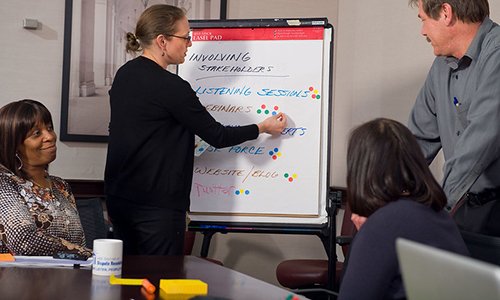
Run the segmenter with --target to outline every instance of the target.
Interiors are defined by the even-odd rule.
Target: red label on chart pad
[[[192,29],[192,41],[226,41],[249,40],[322,40],[324,37],[324,27],[300,27],[296,28],[290,27],[273,27],[271,28],[243,28],[239,29],[229,28],[218,28],[196,29]]]

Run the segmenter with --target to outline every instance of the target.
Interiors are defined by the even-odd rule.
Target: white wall
[[[352,127],[370,119],[381,116],[393,118],[405,123],[412,104],[433,59],[432,49],[419,34],[420,26],[416,10],[408,7],[406,0],[373,1],[369,0],[272,0],[229,0],[228,18],[321,17],[326,16],[335,27],[336,35],[334,93],[333,151],[331,184],[345,187],[345,157],[347,136]],[[60,116],[64,12],[64,0],[39,1],[35,0],[2,0],[0,13],[0,106],[14,100],[32,98],[44,102],[53,114],[55,128],[58,132]],[[221,260],[227,266],[275,284],[274,269],[279,261],[290,258],[325,258],[319,239],[311,236],[250,234],[218,234],[214,237],[209,255]],[[78,179],[103,179],[106,145],[100,144],[58,142],[58,159],[51,166],[51,173],[65,178]],[[22,29],[23,18],[36,18],[42,23],[42,28],[34,31]],[[500,0],[490,0],[492,19],[500,20]],[[200,249],[200,239],[197,239],[195,251]],[[436,169],[439,174],[439,164]]]
[[[32,98],[43,102],[52,113],[57,133],[60,119],[64,28],[64,0],[39,1],[33,0],[27,1],[3,0],[1,4],[0,15],[0,43],[1,52],[0,57],[0,106],[17,99]],[[50,167],[50,172],[65,178],[84,179],[102,179],[105,159],[106,145],[102,144],[70,143],[58,142],[58,158]],[[41,28],[37,30],[27,30],[22,28],[24,18],[38,19],[41,24]]]

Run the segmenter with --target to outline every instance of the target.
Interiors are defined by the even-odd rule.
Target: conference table
[[[12,266],[0,267],[0,299],[8,300],[12,299],[21,300],[25,299],[42,300],[66,299],[71,300],[87,299],[96,300],[106,300],[125,299],[129,300],[178,299],[174,297],[167,297],[159,292],[159,279],[198,279],[208,284],[208,295],[204,297],[197,296],[196,299],[205,299],[218,300],[229,299],[276,300],[305,299],[305,297],[293,294],[289,291],[228,268],[194,256],[124,256],[122,278],[147,278],[157,289],[154,295],[145,293],[139,286],[110,285],[108,276],[94,276],[90,268],[16,267]]]

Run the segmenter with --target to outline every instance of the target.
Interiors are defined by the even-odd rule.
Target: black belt
[[[467,193],[466,196],[467,202],[471,205],[480,206],[485,204],[491,201],[500,199],[500,187],[495,188],[487,189],[479,193]]]

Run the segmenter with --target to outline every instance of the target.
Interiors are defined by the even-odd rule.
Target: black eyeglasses
[[[189,34],[187,37],[181,36],[170,34],[166,34],[164,35],[174,37],[186,40],[188,42],[190,42],[192,38]]]

